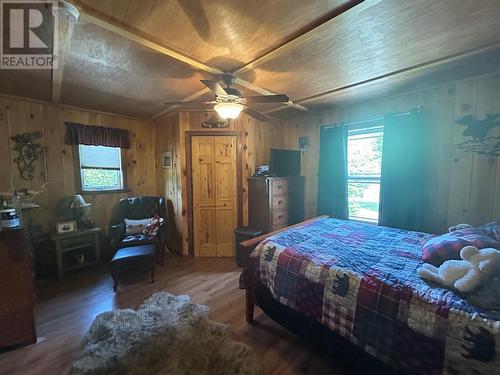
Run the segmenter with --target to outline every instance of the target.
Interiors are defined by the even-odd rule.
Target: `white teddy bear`
[[[444,262],[439,268],[427,263],[417,270],[418,275],[422,278],[449,287],[453,287],[462,293],[466,293],[471,291],[483,284],[489,279],[497,274],[500,270],[500,251],[493,248],[485,248],[480,250],[473,246],[466,246],[460,250],[460,257],[464,260],[449,260]]]

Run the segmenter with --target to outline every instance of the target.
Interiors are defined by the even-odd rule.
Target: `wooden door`
[[[227,257],[234,256],[234,230],[237,224],[237,184],[236,161],[236,138],[233,136],[216,136],[214,141],[215,153],[215,188],[216,212],[217,256],[222,256]]]
[[[236,136],[193,136],[191,140],[192,144],[192,165],[194,244],[195,256],[234,256],[234,229],[237,223],[237,193]]]

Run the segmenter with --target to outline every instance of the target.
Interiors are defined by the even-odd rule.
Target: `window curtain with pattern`
[[[321,128],[320,141],[319,176],[318,193],[318,214],[327,214],[340,219],[348,219],[347,184],[347,127],[341,126],[325,127]]]
[[[90,125],[86,125],[66,122],[65,125],[65,143],[69,145],[77,145],[79,144],[96,146],[119,147],[125,149],[130,149],[129,132],[124,129],[112,128]]]
[[[424,231],[424,210],[426,206],[425,171],[427,165],[426,156],[428,152],[426,133],[421,110],[415,110],[407,114],[390,114],[385,116],[382,157],[380,202],[379,211],[379,225],[409,230]]]

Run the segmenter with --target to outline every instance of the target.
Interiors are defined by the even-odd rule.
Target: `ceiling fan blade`
[[[216,103],[216,101],[180,101],[178,102],[165,102],[164,105],[192,105],[212,105]]]
[[[227,95],[226,91],[224,89],[217,81],[206,80],[202,80],[200,81],[217,95],[219,96],[223,96]]]
[[[265,122],[266,122],[272,119],[272,118],[265,114],[252,109],[248,107],[247,107],[243,109],[243,112],[255,118],[260,121]]]
[[[283,102],[287,102],[289,101],[289,97],[287,95],[283,94],[278,94],[274,95],[267,95],[255,96],[245,97],[247,103],[266,103]]]

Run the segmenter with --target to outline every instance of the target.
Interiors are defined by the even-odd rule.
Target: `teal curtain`
[[[347,190],[347,128],[342,125],[328,128],[324,127],[321,129],[320,142],[319,176],[318,193],[318,214],[327,214],[340,219],[348,219]]]
[[[426,205],[425,178],[426,157],[428,150],[426,143],[426,134],[420,110],[415,110],[407,114],[395,114],[387,115],[384,120],[384,129],[382,159],[379,216],[379,225],[409,230],[422,231],[424,227],[424,210]]]

